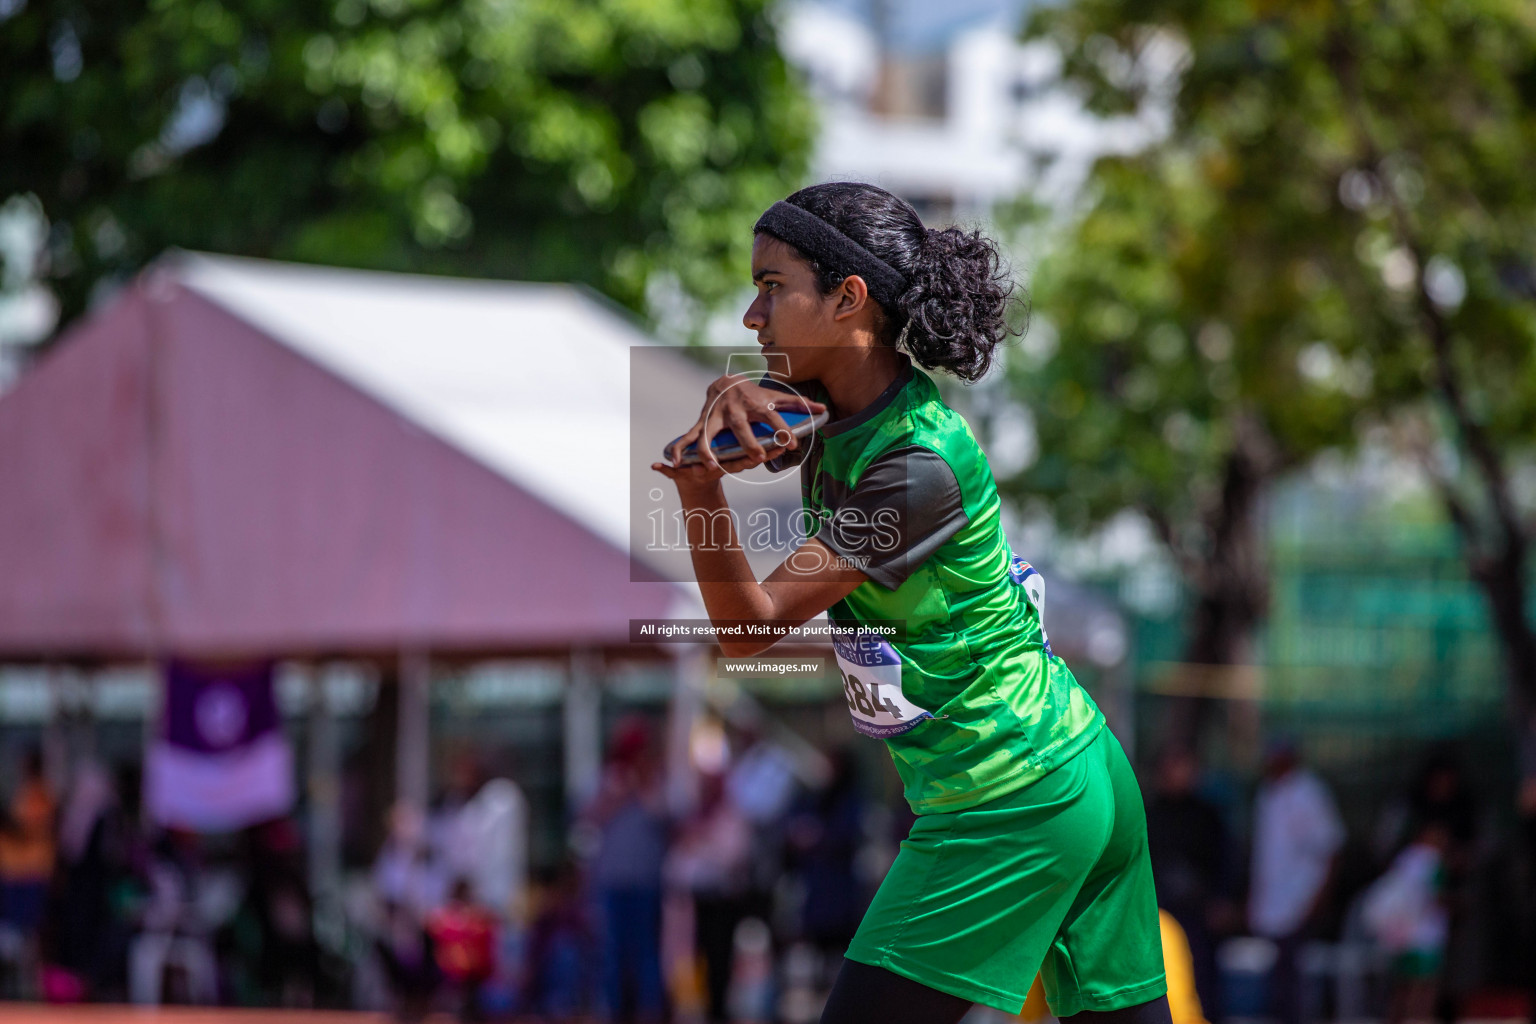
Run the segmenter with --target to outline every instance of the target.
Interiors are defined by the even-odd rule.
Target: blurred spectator
[[[59,827],[58,858],[46,929],[45,952],[51,968],[50,986],[56,999],[72,988],[83,998],[125,998],[130,906],[142,887],[136,873],[144,868],[135,815],[125,814],[121,803],[125,795],[131,808],[138,781],[134,773],[114,784],[102,766],[90,760],[79,765],[65,799]]]
[[[23,757],[20,775],[12,795],[5,821],[0,823],[0,930],[10,934],[9,944],[18,954],[18,975],[30,976],[37,957],[37,939],[45,908],[49,884],[55,865],[54,820],[56,799],[44,776],[41,752],[32,748]]]
[[[142,929],[132,940],[129,953],[129,988],[131,1001],[143,1005],[158,1005],[163,1002],[188,1002],[205,1005],[215,1002],[218,990],[217,965],[208,925],[199,910],[203,871],[201,843],[197,834],[173,828],[162,833],[150,857],[148,895],[142,917]],[[181,984],[167,988],[168,975]]]
[[[399,1020],[408,1022],[422,1020],[431,1009],[440,980],[440,974],[430,939],[417,914],[404,904],[386,899],[381,906],[381,926],[373,944],[391,992],[395,1016]]]
[[[1217,932],[1225,929],[1232,912],[1229,900],[1229,840],[1219,807],[1196,792],[1200,767],[1194,753],[1177,745],[1164,750],[1157,760],[1153,794],[1146,805],[1148,840],[1159,905],[1177,921],[1187,941],[1196,991],[1209,1020],[1221,1020],[1216,956]]]
[[[525,910],[528,855],[528,803],[519,785],[507,778],[486,779],[477,759],[467,756],[458,759],[451,770],[454,779],[435,820],[434,843],[440,861],[452,877],[468,879],[475,901],[504,920],[520,920]]]
[[[320,951],[313,933],[313,908],[301,842],[295,823],[289,819],[278,819],[246,831],[245,896],[237,918],[248,927],[236,929],[243,938],[244,961],[252,966],[261,1003],[291,1007],[313,1007],[320,974]]]
[[[583,826],[595,833],[596,841],[589,872],[602,917],[605,1006],[610,1020],[660,1021],[665,1017],[666,1007],[660,963],[662,868],[667,846],[668,821],[664,806],[659,767],[648,725],[641,717],[622,720],[613,736],[597,794],[585,812]]]
[[[1392,954],[1393,989],[1388,1012],[1388,1024],[1427,1019],[1434,1008],[1449,924],[1448,914],[1442,900],[1443,868],[1450,835],[1443,823],[1424,823],[1413,841],[1397,855],[1387,872],[1370,887],[1363,900],[1362,915],[1367,928],[1379,944]]]
[[[794,757],[785,747],[765,734],[757,722],[749,720],[738,728],[733,748],[740,753],[732,759],[725,780],[726,794],[731,804],[750,824],[752,832],[744,913],[767,921],[773,919],[776,890],[784,872],[784,828],[788,812],[799,788]]]
[[[1378,836],[1382,861],[1421,837],[1431,827],[1444,839],[1439,859],[1439,902],[1446,914],[1446,935],[1433,1005],[1434,1017],[1448,1024],[1458,1019],[1465,994],[1477,978],[1476,942],[1470,926],[1474,865],[1479,855],[1479,809],[1459,756],[1448,746],[1432,748],[1419,768],[1408,793],[1383,813],[1384,826]]]
[[[753,825],[762,826],[777,823],[787,811],[796,792],[796,780],[793,758],[781,745],[769,739],[753,724],[741,728],[736,745],[741,752],[734,760],[728,773],[725,786],[732,803]]]
[[[418,809],[401,801],[392,808],[389,815],[386,838],[374,863],[372,878],[375,894],[381,903],[393,903],[414,914],[419,922],[447,900],[449,885],[448,873],[435,857],[426,836],[424,819]]]
[[[801,922],[802,934],[825,958],[840,959],[857,928],[869,900],[856,870],[856,858],[864,840],[864,801],[859,788],[855,761],[850,751],[841,747],[830,755],[831,774],[824,788],[804,799],[788,821],[788,845],[804,886]]]
[[[1249,902],[1249,924],[1253,932],[1276,942],[1278,954],[1271,977],[1270,997],[1274,1015],[1283,1024],[1300,1024],[1300,985],[1298,957],[1302,944],[1314,936],[1345,836],[1343,826],[1330,793],[1320,778],[1301,765],[1296,742],[1288,737],[1272,740],[1265,758],[1264,777],[1256,797]]]
[[[1476,799],[1469,786],[1461,760],[1452,749],[1441,748],[1431,751],[1420,769],[1410,797],[1410,813],[1417,831],[1430,824],[1444,828],[1447,844],[1447,863],[1455,859],[1452,855],[1469,856],[1478,830]]]
[[[683,829],[664,864],[667,883],[690,894],[693,903],[695,946],[704,962],[708,1021],[719,1024],[729,1019],[729,996],[732,976],[737,925],[749,914],[753,838],[751,825],[727,793],[725,780],[716,774],[702,777],[700,807]]]
[[[441,978],[426,929],[427,917],[448,900],[448,874],[437,861],[427,838],[425,818],[414,805],[401,801],[389,812],[386,837],[372,869],[372,886],[382,918],[374,946],[391,990],[395,1013],[402,1020],[418,1020],[430,1010]]]
[[[495,963],[494,951],[496,919],[490,912],[474,902],[471,883],[466,879],[459,879],[454,883],[448,903],[428,916],[426,931],[432,942],[435,959],[442,977],[455,988],[461,1020],[479,1020],[483,1018],[479,988],[492,974]]]
[[[592,931],[580,894],[579,875],[572,864],[563,866],[543,889],[530,927],[526,976],[523,985],[526,1009],[552,1021],[569,1021],[586,1011],[586,996],[589,991],[587,964],[592,960]]]

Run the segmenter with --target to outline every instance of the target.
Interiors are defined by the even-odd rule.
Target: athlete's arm
[[[698,465],[674,467],[659,462],[652,467],[677,482],[693,566],[709,617],[716,626],[738,623],[768,623],[784,626],[800,625],[848,595],[869,578],[817,539],[807,540],[764,580],[758,582],[740,543],[721,482],[725,470]],[[722,653],[732,657],[750,657],[770,648],[777,638],[771,635],[719,641]],[[724,465],[755,464],[761,459],[750,456]]]

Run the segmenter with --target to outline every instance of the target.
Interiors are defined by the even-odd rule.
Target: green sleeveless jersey
[[[1043,624],[1043,579],[1011,551],[1003,533],[997,489],[984,455],[964,419],[944,404],[931,378],[909,366],[881,396],[859,413],[825,425],[801,458],[802,503],[812,522],[807,531],[871,577],[827,612],[834,623],[865,628],[833,643],[855,729],[886,740],[903,782],[906,798],[916,814],[958,810],[1001,797],[1042,777],[1092,742],[1103,724],[1102,714],[1059,657],[1052,653]],[[881,635],[878,625],[895,625],[896,635]]]

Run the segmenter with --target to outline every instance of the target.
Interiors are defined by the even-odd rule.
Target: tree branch
[[[1209,588],[1209,575],[1203,562],[1192,554],[1179,538],[1165,511],[1151,503],[1142,503],[1141,510],[1153,527],[1157,535],[1172,555],[1181,573],[1198,592]]]
[[[1492,567],[1489,557],[1480,550],[1480,539],[1475,518],[1470,509],[1451,483],[1438,473],[1426,466],[1426,473],[1439,496],[1448,516],[1461,537],[1466,553],[1465,558],[1469,573],[1477,582],[1485,582],[1491,577]]]
[[[1383,191],[1386,196],[1396,239],[1409,253],[1414,265],[1415,309],[1431,348],[1435,372],[1435,388],[1444,402],[1469,453],[1483,480],[1504,544],[1506,556],[1523,560],[1526,548],[1526,536],[1511,495],[1507,473],[1488,434],[1469,407],[1461,380],[1454,365],[1453,338],[1449,323],[1432,298],[1426,282],[1427,251],[1412,223],[1411,213],[1391,181],[1382,176]],[[1365,161],[1374,168],[1381,164],[1381,152],[1370,127],[1352,62],[1341,58],[1333,63],[1346,97],[1346,109],[1361,146]],[[1445,486],[1441,495],[1460,502]]]

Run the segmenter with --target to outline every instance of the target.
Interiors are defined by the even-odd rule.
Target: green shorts
[[[1106,726],[1088,747],[1049,774],[1019,790],[973,808],[918,817],[845,954],[852,960],[886,969],[936,989],[1011,1013],[1018,1013],[1038,970],[1051,1011],[1060,1018],[1085,1010],[1104,1011],[1145,1003],[1166,993],[1156,896],[1148,853],[1144,807],[1133,771],[1117,740]]]

